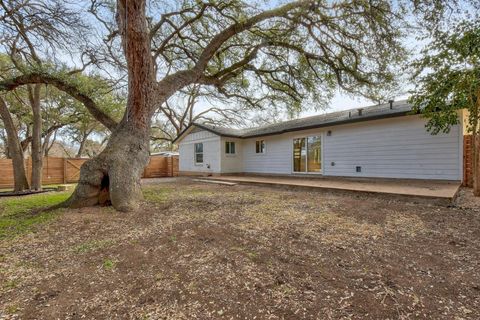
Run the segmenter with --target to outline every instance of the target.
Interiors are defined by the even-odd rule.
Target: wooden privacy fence
[[[468,187],[472,187],[473,185],[473,139],[472,135],[466,135],[462,138],[464,138],[463,143],[463,185]]]
[[[78,181],[80,173],[80,168],[83,163],[89,159],[85,158],[72,158],[50,157],[45,157],[43,161],[42,182],[44,185],[53,184],[74,183]],[[178,156],[167,157],[161,156],[150,156],[150,162],[144,170],[143,178],[153,178],[178,176]],[[12,188],[14,184],[13,168],[11,159],[0,159],[0,188]],[[27,177],[30,183],[31,171],[31,158],[25,160],[25,166],[27,173]]]

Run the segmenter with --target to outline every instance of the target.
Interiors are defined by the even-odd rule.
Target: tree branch
[[[13,78],[0,81],[0,91],[11,91],[22,85],[35,84],[47,84],[55,86],[58,89],[70,95],[74,98],[83,103],[86,108],[92,115],[96,119],[111,131],[115,129],[117,125],[116,121],[103,111],[100,108],[88,95],[82,93],[80,89],[73,85],[68,83],[64,80],[54,76],[41,73],[30,73]]]

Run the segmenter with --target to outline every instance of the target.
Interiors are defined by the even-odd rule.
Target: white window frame
[[[262,140],[256,140],[255,143],[255,154],[265,154],[266,152],[266,144],[265,140],[261,139]],[[260,143],[260,152],[257,152],[257,143]],[[263,145],[263,149],[262,147]]]
[[[203,165],[204,161],[204,155],[203,142],[199,142],[201,143],[194,143],[194,161],[195,165]],[[202,154],[202,161],[200,162],[197,161],[197,156],[198,154]],[[197,152],[197,145],[201,145],[202,147],[202,152]]]
[[[236,146],[235,141],[225,141],[225,154],[228,155],[235,155],[236,153]],[[233,152],[231,152],[232,148],[232,144],[233,146]]]
[[[321,159],[320,157],[321,165],[321,170],[318,172],[308,172],[308,157],[307,160],[306,167],[306,171],[295,171],[294,168],[294,162],[293,157],[292,155],[291,161],[292,159],[291,166],[291,173],[293,174],[306,175],[324,175],[325,166],[324,163],[324,147],[325,137],[323,132],[321,133],[313,133],[300,135],[296,135],[290,140],[292,141],[291,146],[291,154],[293,155],[293,141],[296,139],[305,138],[306,147],[306,151],[308,154],[308,137],[319,136],[321,140],[320,139],[321,147]]]

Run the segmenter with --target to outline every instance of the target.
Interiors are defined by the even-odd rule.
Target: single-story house
[[[312,175],[354,177],[372,177],[418,179],[463,180],[463,140],[465,116],[460,110],[459,124],[452,127],[449,133],[431,134],[425,129],[426,119],[417,114],[412,114],[411,107],[406,101],[391,102],[386,104],[319,115],[247,129],[237,129],[194,123],[184,130],[174,141],[179,147],[179,173],[185,175],[259,174],[280,175]]]

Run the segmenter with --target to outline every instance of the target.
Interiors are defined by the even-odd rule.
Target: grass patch
[[[92,241],[87,241],[80,244],[74,247],[73,246],[73,251],[80,254],[85,253],[93,252],[100,249],[105,248],[114,244],[114,240],[90,240]]]
[[[17,280],[8,280],[10,281],[6,281],[3,286],[3,289],[7,290],[16,288],[18,284]]]
[[[27,232],[31,231],[34,226],[48,221],[54,218],[56,215],[56,211],[49,211],[38,213],[33,213],[32,210],[43,208],[55,205],[67,199],[71,193],[72,192],[52,193],[44,193],[33,195],[17,197],[11,197],[0,199],[0,239],[12,237]]]
[[[148,187],[144,187],[143,190],[143,194],[146,200],[150,202],[159,203],[163,203],[167,201],[170,194],[173,190],[170,188]]]
[[[103,264],[103,268],[106,270],[113,270],[115,268],[116,264],[117,263],[113,260],[111,259],[107,259],[105,260],[104,260]]]
[[[11,305],[6,308],[6,313],[8,314],[12,314],[10,315],[14,314],[20,310],[20,308],[16,305]]]

